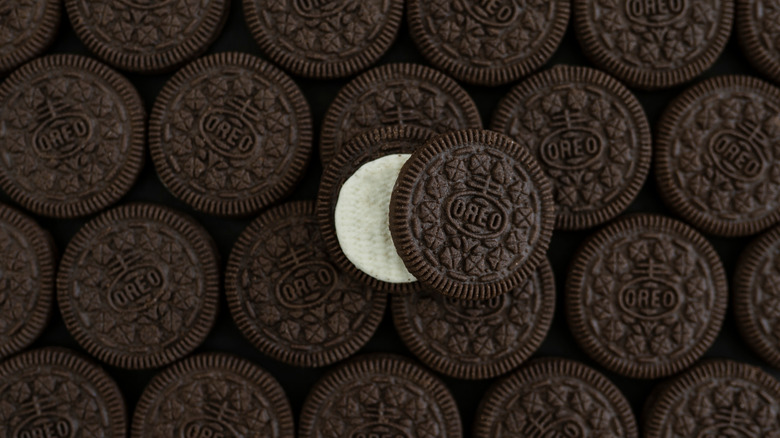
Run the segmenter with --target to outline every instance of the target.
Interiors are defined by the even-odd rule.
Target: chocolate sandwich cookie
[[[214,243],[204,229],[193,220],[170,209],[149,204],[129,204],[104,213],[82,227],[69,243],[62,258],[57,278],[57,298],[66,327],[80,345],[97,358],[114,366],[131,369],[154,368],[174,361],[188,354],[203,341],[213,325],[217,312],[219,285],[218,260]]]
[[[780,227],[775,227],[752,242],[740,256],[734,275],[732,295],[737,326],[749,346],[774,367],[780,368]]]
[[[467,379],[487,379],[503,374],[517,367],[536,351],[544,339],[552,321],[555,304],[555,286],[549,262],[545,259],[526,282],[504,294],[488,300],[459,300],[431,291],[392,297],[393,318],[396,329],[406,346],[423,362],[436,371],[453,377]]]
[[[60,348],[45,348],[22,353],[0,364],[0,436],[12,438],[84,437],[125,438],[127,430],[125,405],[118,386],[104,370],[72,351]]]
[[[533,361],[510,376],[494,384],[488,391],[479,405],[475,420],[473,438],[555,437],[606,437],[639,438],[636,420],[626,399],[616,386],[600,373],[581,363],[565,359],[550,358]]]
[[[481,128],[482,122],[475,104],[467,92],[453,80],[434,69],[418,64],[395,63],[377,67],[362,74],[341,89],[329,107],[324,117],[320,139],[320,157],[325,167],[348,141],[359,134],[382,126],[409,125],[428,129],[437,133],[443,133],[458,129]]]
[[[31,344],[43,332],[51,313],[54,292],[55,250],[51,235],[31,219],[11,207],[0,204],[0,272],[0,358],[8,357]]]
[[[227,18],[230,0],[65,0],[66,8],[75,32],[84,44],[101,59],[120,69],[142,73],[157,73],[169,71],[195,58],[204,52],[219,35]]]
[[[766,76],[776,82],[780,82],[780,3],[774,0],[739,0],[736,5],[736,30],[739,42],[744,54],[753,66]]]
[[[182,437],[187,438],[217,438],[240,437],[293,438],[295,433],[291,408],[282,388],[272,376],[261,368],[246,360],[226,354],[211,353],[194,355],[175,364],[154,377],[142,394],[134,413],[130,438]]]
[[[402,17],[404,0],[242,0],[248,27],[263,51],[276,63],[293,74],[323,79],[348,76],[373,64],[385,53],[395,39]]]
[[[589,355],[611,371],[634,378],[656,378],[671,375],[688,367],[710,347],[721,327],[727,306],[727,284],[723,266],[712,246],[697,232],[681,222],[656,215],[643,214],[627,216],[612,223],[590,237],[576,253],[567,279],[565,300],[567,319],[576,341]]]
[[[583,50],[593,63],[625,82],[630,86],[643,89],[654,89],[670,87],[689,81],[708,69],[723,51],[731,31],[735,3],[731,0],[572,0],[574,28]]]
[[[556,204],[556,227],[562,229],[579,229],[592,227],[610,220],[626,209],[639,192],[649,171],[652,147],[650,129],[645,113],[635,96],[619,82],[597,70],[584,67],[556,66],[524,81],[510,92],[500,103],[492,120],[491,129],[508,135],[531,151],[550,180]]]
[[[780,89],[758,79],[745,76],[720,76],[702,82],[687,90],[669,105],[659,120],[655,150],[655,174],[661,196],[670,208],[698,228],[707,233],[730,236],[754,234],[780,221],[780,151],[774,147],[780,140]]]
[[[381,354],[375,354],[353,359],[330,372],[315,385],[305,400],[301,413],[298,437],[305,438],[379,437],[438,438],[460,438],[462,434],[461,420],[454,399],[444,384],[432,374],[409,360],[400,356]]]
[[[262,352],[278,360],[297,366],[323,366],[343,359],[353,354],[371,338],[382,318],[387,300],[386,295],[353,279],[331,262],[315,216],[315,204],[311,201],[298,201],[285,204],[265,212],[242,233],[232,250],[226,269],[225,286],[229,308],[239,329]]]
[[[155,167],[164,185],[176,196],[198,210],[221,216],[247,215],[275,202],[292,191],[303,174],[311,153],[312,122],[308,105],[300,90],[288,76],[270,64],[250,55],[237,53],[221,53],[199,59],[178,72],[165,86],[157,98],[150,119],[150,148]]]
[[[436,1],[420,0],[408,0],[408,22],[413,39],[425,57],[438,68],[448,72],[459,80],[480,85],[497,85],[511,82],[534,71],[547,61],[560,44],[568,23],[570,6],[568,0],[440,0]]]
[[[0,7],[0,73],[10,71],[44,51],[53,41],[58,31],[61,13],[61,5],[60,0],[16,0],[12,2],[4,2]]]
[[[317,198],[317,214],[326,248],[335,264],[360,282],[380,291],[406,293],[419,290],[420,286],[408,271],[396,252],[390,233],[388,221],[390,197],[400,169],[412,152],[418,149],[432,136],[432,132],[415,126],[395,126],[375,129],[349,141],[324,170]]]
[[[702,363],[687,372],[656,388],[645,407],[643,418],[644,438],[676,437],[683,438],[714,437],[751,437],[774,438],[780,436],[780,382],[757,367],[728,360],[711,360]]]
[[[0,150],[0,188],[25,208],[41,215],[68,218],[94,213],[116,202],[131,188],[144,164],[145,113],[140,97],[129,81],[103,64],[78,55],[53,55],[34,60],[14,72],[0,85]]]
[[[549,181],[530,152],[505,135],[486,130],[468,130],[453,132],[436,137],[414,153],[400,171],[390,204],[390,231],[398,253],[411,274],[428,287],[453,298],[468,299],[489,299],[515,288],[529,278],[544,259],[550,240],[554,223],[554,205]]]

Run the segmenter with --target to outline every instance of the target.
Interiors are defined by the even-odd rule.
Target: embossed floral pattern
[[[48,1],[46,0],[16,0],[13,2],[4,2],[0,7],[0,57],[5,56],[18,49],[19,45],[27,41],[34,34],[40,31]]]
[[[0,119],[5,127],[0,134],[0,145],[4,158],[1,162],[2,171],[14,181],[16,187],[37,202],[74,202],[79,199],[95,196],[107,190],[113,185],[125,166],[135,138],[139,135],[132,122],[134,108],[129,108],[117,91],[100,76],[82,69],[64,67],[48,68],[15,83],[0,105]]]
[[[162,353],[179,343],[200,321],[200,315],[204,308],[206,289],[203,265],[191,243],[179,232],[167,225],[156,221],[132,218],[119,220],[95,233],[77,256],[77,261],[66,274],[69,292],[67,299],[77,317],[73,321],[99,347],[120,356],[137,355],[149,356]]]
[[[587,15],[597,40],[596,44],[606,50],[621,64],[637,69],[647,69],[653,71],[668,71],[687,66],[697,59],[702,59],[709,50],[720,40],[719,35],[722,31],[720,24],[723,14],[729,13],[724,0],[692,0],[661,2],[638,0],[588,0]]]
[[[40,297],[42,279],[40,270],[41,265],[32,247],[32,243],[18,228],[7,222],[0,220],[0,277],[0,324],[0,345],[8,345],[12,338],[16,337],[27,322]]]
[[[237,373],[223,369],[212,370],[195,370],[167,384],[146,410],[142,430],[134,430],[137,436],[152,438],[166,438],[182,436],[230,436],[252,438],[282,438],[279,428],[277,407],[258,384]]]
[[[235,293],[236,301],[231,310],[240,314],[242,330],[264,350],[278,358],[298,364],[319,365],[324,358],[351,354],[367,341],[378,325],[386,298],[378,292],[355,281],[333,265],[327,255],[312,204],[307,204],[306,211],[276,210],[280,216],[249,229],[251,242],[241,249],[241,258],[231,260],[229,271],[235,266],[237,272],[228,274],[229,295]]]
[[[707,90],[685,107],[675,121],[667,126],[671,144],[658,152],[664,154],[665,170],[673,175],[674,191],[692,211],[709,221],[725,223],[754,222],[769,219],[780,207],[780,103],[775,96],[762,92],[748,83],[744,86],[726,86],[713,90]]]

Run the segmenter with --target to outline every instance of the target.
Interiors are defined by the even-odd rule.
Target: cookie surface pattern
[[[231,254],[226,271],[226,292],[231,312],[242,333],[264,353],[284,362],[300,366],[322,366],[346,358],[364,345],[373,334],[382,319],[387,299],[384,294],[355,280],[332,263],[327,253],[315,214],[314,202],[292,202],[270,210],[261,215],[240,237]]]
[[[736,29],[740,44],[748,60],[762,73],[774,81],[780,83],[780,4],[773,0],[746,0],[737,2],[736,9],[737,16]]]
[[[672,209],[697,227],[709,233],[727,236],[755,234],[780,220],[780,138],[780,90],[761,80],[744,76],[720,76],[703,82],[687,90],[665,110],[660,119],[655,151],[656,176],[661,196]]]
[[[131,188],[144,163],[145,114],[140,97],[129,81],[104,65],[85,57],[74,55],[51,55],[32,61],[16,71],[0,86],[0,122],[4,127],[0,135],[0,187],[16,201],[29,210],[42,215],[66,218],[86,215],[100,210],[115,202]]]
[[[61,13],[61,5],[60,0],[17,0],[12,3],[8,2],[0,6],[0,72],[7,72],[12,70],[38,54],[53,42],[58,30]]]
[[[328,78],[347,76],[360,70],[377,61],[392,44],[400,26],[404,4],[403,0],[348,0],[344,1],[278,0],[244,0],[243,4],[249,27],[262,50],[277,63],[292,73],[309,77]]]

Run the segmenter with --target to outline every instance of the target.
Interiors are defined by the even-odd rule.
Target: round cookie
[[[566,316],[576,341],[588,354],[610,371],[634,378],[656,378],[670,375],[687,368],[711,346],[723,323],[727,304],[727,281],[721,261],[712,247],[699,233],[681,222],[657,215],[637,214],[616,220],[590,237],[575,254],[566,282]]]
[[[142,394],[134,413],[130,438],[161,438],[166,437],[207,438],[238,437],[293,438],[295,433],[291,408],[281,385],[266,371],[246,360],[226,354],[209,353],[191,356],[173,365],[154,377]]]
[[[42,332],[48,322],[52,309],[56,256],[52,236],[34,221],[20,212],[8,206],[0,204],[0,281],[0,359],[7,357],[29,346]]]
[[[65,0],[67,11],[76,34],[87,47],[100,58],[120,69],[142,73],[162,73],[172,70],[202,54],[220,34],[228,15],[230,0]]]
[[[401,166],[415,150],[419,149],[433,134],[429,131],[415,126],[394,126],[379,128],[358,136],[344,146],[324,171],[317,198],[317,215],[327,249],[334,263],[354,278],[367,285],[381,291],[404,293],[418,290],[420,286],[409,272],[396,252],[390,233],[388,221],[390,197]]]
[[[400,25],[404,6],[404,0],[327,0],[323,1],[299,0],[243,0],[243,7],[248,25],[255,39],[269,58],[293,74],[321,79],[349,76],[373,64],[384,54],[394,41]]]
[[[220,53],[199,59],[178,72],[164,87],[157,99],[150,117],[150,148],[155,167],[164,185],[176,196],[197,210],[220,216],[248,215],[280,199],[292,191],[304,172],[311,153],[312,124],[308,104],[300,90],[288,76],[270,64],[250,55],[238,53]]]
[[[774,367],[780,368],[780,227],[775,227],[753,241],[741,254],[735,269],[732,294],[737,327],[749,346]]]
[[[452,395],[440,380],[418,365],[400,356],[381,354],[374,354],[357,358],[337,367],[315,384],[305,401],[302,409],[298,434],[299,438],[325,438],[391,436],[400,436],[414,438],[432,437],[443,438],[462,438],[461,420]]]
[[[656,388],[645,407],[643,418],[644,438],[679,437],[751,437],[776,438],[780,432],[780,382],[757,367],[727,360],[709,360]]]
[[[707,233],[725,236],[753,235],[780,221],[780,152],[774,147],[780,140],[780,89],[760,80],[745,76],[719,76],[702,82],[684,92],[666,108],[659,121],[655,149],[655,174],[661,196],[669,207],[693,225]]]
[[[262,352],[278,360],[297,366],[321,367],[343,359],[358,351],[373,335],[383,316],[387,299],[386,294],[363,285],[333,265],[328,256],[315,214],[314,201],[299,201],[284,204],[264,212],[241,235],[231,251],[225,274],[225,287],[230,311],[240,330]]]
[[[644,89],[655,89],[671,87],[692,80],[709,68],[723,51],[731,31],[734,12],[734,0],[572,0],[574,28],[584,52],[598,67],[612,74],[629,86]]]
[[[551,237],[554,220],[554,206],[549,181],[529,151],[504,135],[484,130],[455,131],[436,137],[414,153],[401,170],[390,202],[390,231],[398,253],[411,273],[425,286],[451,297],[463,299],[488,299],[507,292],[525,281],[544,259]]]
[[[4,126],[0,134],[0,186],[15,202],[40,215],[69,218],[95,213],[116,202],[130,190],[143,166],[145,141],[145,113],[140,97],[129,81],[103,64],[78,55],[51,55],[34,60],[12,73],[0,86],[0,125]]]
[[[434,66],[447,72],[459,80],[474,84],[492,86],[511,82],[534,71],[548,60],[561,42],[568,23],[570,8],[568,0],[440,0],[436,1],[420,0],[408,0],[408,22],[412,37],[423,54]]]
[[[453,80],[434,69],[418,64],[395,63],[377,67],[360,75],[341,89],[327,110],[323,121],[320,139],[320,155],[323,166],[327,166],[349,140],[362,133],[385,126],[398,125],[409,125],[428,129],[437,133],[443,133],[458,129],[481,128],[482,122],[475,104],[467,92]]]
[[[627,401],[618,388],[599,372],[578,362],[565,359],[551,358],[533,361],[510,376],[495,383],[488,391],[479,405],[475,419],[473,438],[548,437],[606,437],[639,438],[639,433],[635,418]]]
[[[744,54],[750,63],[764,75],[776,82],[780,82],[780,3],[773,0],[739,0],[736,5],[736,29],[738,40]]]
[[[20,438],[47,437],[84,437],[125,438],[127,429],[125,404],[118,386],[104,370],[72,351],[60,348],[43,348],[22,353],[0,364],[0,436]]]
[[[544,260],[526,282],[504,294],[488,300],[467,301],[450,298],[436,292],[428,291],[401,296],[397,295],[392,298],[393,319],[396,329],[406,346],[424,363],[436,371],[449,376],[464,379],[486,379],[498,376],[516,368],[535,352],[545,338],[553,318],[556,297],[553,275],[548,261]]]
[[[188,354],[202,342],[213,326],[217,313],[219,286],[218,257],[214,243],[204,229],[193,220],[168,208],[147,204],[129,204],[108,211],[87,223],[70,241],[62,258],[57,278],[57,298],[66,327],[80,345],[97,358],[114,366],[130,369],[155,368],[172,362]]]
[[[54,40],[58,30],[61,14],[61,5],[60,0],[16,0],[12,2],[4,2],[0,7],[0,73],[8,72],[43,52]]]
[[[643,184],[649,171],[652,149],[650,127],[643,109],[634,95],[620,83],[605,73],[588,67],[556,66],[526,80],[513,89],[499,104],[491,124],[491,130],[506,134],[531,151],[550,180],[556,204],[556,228],[569,230],[588,228],[604,223],[624,211],[637,195]]]

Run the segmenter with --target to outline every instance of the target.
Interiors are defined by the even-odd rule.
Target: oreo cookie
[[[74,30],[83,43],[101,59],[120,69],[142,73],[158,73],[170,71],[202,54],[219,35],[227,18],[230,0],[204,0],[200,1],[176,0],[64,0]]]
[[[11,207],[0,204],[0,290],[0,358],[7,357],[29,346],[42,332],[48,322],[51,313],[54,291],[54,275],[56,259],[54,244],[51,235],[31,219]]]
[[[408,271],[396,252],[390,233],[388,222],[390,197],[400,169],[411,153],[420,148],[432,135],[430,131],[412,126],[395,126],[381,128],[362,134],[346,144],[324,171],[317,198],[317,216],[327,250],[335,264],[357,280],[377,290],[390,292],[405,293],[418,290],[420,286]]]
[[[722,52],[730,35],[734,12],[734,0],[572,0],[574,29],[585,54],[600,68],[612,74],[630,86],[643,89],[655,89],[671,87],[692,80],[710,67]]]
[[[671,375],[689,367],[711,346],[724,320],[728,296],[726,276],[718,255],[704,237],[683,223],[657,215],[642,214],[628,216],[611,223],[588,239],[575,254],[566,282],[566,316],[575,339],[585,352],[610,371],[634,378],[656,378]]]
[[[464,379],[488,379],[505,373],[516,368],[535,352],[545,338],[553,317],[555,302],[555,285],[549,262],[545,259],[526,282],[504,294],[488,300],[459,300],[431,291],[423,291],[419,293],[393,296],[392,301],[393,318],[396,329],[406,346],[424,363],[436,371],[449,376]]]
[[[745,76],[720,76],[702,82],[685,91],[666,108],[659,121],[655,149],[655,174],[661,196],[670,208],[698,228],[708,233],[726,236],[737,236],[757,233],[780,221],[780,156],[774,146],[780,139],[780,89],[758,79]]]
[[[742,436],[774,438],[780,430],[780,418],[777,413],[780,402],[780,382],[757,367],[728,360],[711,360],[701,363],[689,371],[656,388],[649,398],[644,410],[644,437],[649,438],[669,437]]]
[[[8,72],[43,52],[53,41],[58,31],[61,13],[61,0],[16,0],[12,2],[5,2],[0,7],[0,73]]]
[[[616,386],[600,373],[589,367],[577,362],[560,358],[536,359],[512,375],[494,384],[488,391],[479,405],[476,415],[473,438],[543,437],[586,437],[607,436],[627,438],[639,438],[639,433],[635,418],[627,401]]]
[[[400,25],[404,6],[403,0],[316,0],[244,0],[243,5],[247,23],[255,39],[269,58],[293,74],[322,79],[348,76],[373,64],[383,55],[394,41]]]
[[[311,153],[312,122],[308,105],[300,90],[288,76],[268,63],[254,56],[238,53],[220,53],[199,59],[178,72],[164,87],[157,99],[150,117],[150,148],[155,167],[164,185],[176,196],[197,210],[220,216],[248,215],[280,199],[290,193],[303,175]]]
[[[163,437],[206,438],[246,437],[293,438],[295,433],[291,408],[280,384],[267,372],[249,361],[225,354],[197,354],[173,365],[154,377],[144,391],[135,409],[130,436],[134,438]]]
[[[325,168],[348,141],[360,134],[383,126],[408,125],[428,129],[438,134],[460,129],[481,128],[482,122],[475,104],[467,92],[453,80],[434,69],[418,64],[395,63],[377,67],[360,75],[341,89],[329,107],[324,117],[320,139],[320,157]]]
[[[217,313],[219,286],[218,257],[214,243],[204,229],[193,220],[168,208],[146,204],[129,204],[106,212],[86,224],[70,241],[63,256],[57,278],[57,298],[66,327],[80,345],[102,361],[121,368],[136,369],[159,367],[181,358],[199,346],[213,326]]]
[[[780,4],[771,0],[746,0],[736,2],[736,29],[738,40],[743,52],[752,65],[763,74],[775,82],[780,82],[780,31],[778,24],[780,17]]]
[[[357,358],[337,367],[315,384],[304,403],[301,414],[298,436],[304,438],[376,437],[417,437],[462,438],[461,420],[454,399],[444,384],[428,371],[401,356],[374,354]]]
[[[372,337],[383,316],[387,299],[385,294],[358,282],[333,265],[328,256],[315,214],[314,201],[298,201],[281,205],[263,213],[242,233],[232,250],[226,269],[225,286],[229,307],[239,329],[262,352],[278,360],[297,366],[323,366],[343,359],[353,354]]]
[[[467,299],[489,299],[507,292],[523,283],[544,259],[551,237],[554,220],[554,206],[549,181],[529,151],[504,135],[484,130],[455,131],[434,138],[411,156],[400,171],[390,202],[390,231],[398,253],[411,274],[427,287],[454,298]]]
[[[145,137],[145,113],[140,97],[129,81],[103,64],[78,55],[51,55],[34,60],[11,74],[0,86],[0,122],[4,127],[0,136],[0,188],[26,209],[41,215],[68,218],[87,215],[99,211],[116,202],[130,190],[143,166]]]
[[[413,39],[425,57],[435,66],[449,73],[459,80],[480,85],[497,85],[511,82],[534,71],[548,60],[561,42],[569,19],[569,2],[565,0],[442,0],[438,1],[410,0],[408,4],[408,22]]]
[[[735,270],[732,290],[734,311],[738,328],[748,345],[773,367],[780,368],[780,338],[777,333],[780,326],[780,227],[775,227],[750,243],[740,256]]]
[[[60,348],[43,348],[22,353],[0,364],[0,436],[19,438],[58,437],[84,437],[125,438],[127,431],[125,404],[118,386],[104,370],[72,351]]]
[[[513,89],[498,105],[490,129],[508,135],[531,151],[551,181],[556,204],[556,229],[580,229],[592,227],[610,220],[625,210],[639,192],[649,171],[652,148],[650,127],[640,103],[630,91],[607,74],[586,67],[556,66],[526,80]]]

